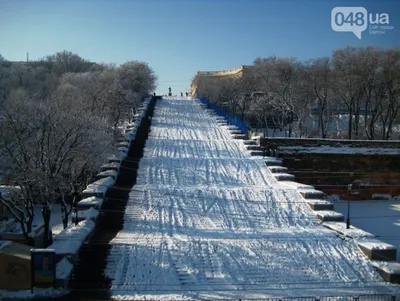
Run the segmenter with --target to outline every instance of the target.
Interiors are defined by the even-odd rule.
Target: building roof
[[[30,259],[31,255],[30,254],[31,247],[30,246],[14,242],[8,241],[0,241],[0,254],[4,254],[6,255],[19,257],[25,259]]]
[[[246,65],[242,65],[236,68],[227,70],[211,71],[198,71],[196,74],[196,76],[223,76],[234,75],[241,72],[245,69],[249,69],[253,67],[252,66]]]

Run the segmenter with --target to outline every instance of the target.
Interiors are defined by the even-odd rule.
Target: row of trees
[[[45,228],[48,227],[52,203],[56,200],[62,200],[64,219],[68,218],[64,195],[84,189],[93,174],[98,171],[100,166],[105,163],[108,156],[116,153],[115,140],[120,124],[130,119],[145,96],[155,89],[157,78],[151,68],[145,63],[137,61],[130,61],[118,66],[92,63],[71,52],[63,51],[37,61],[26,63],[8,62],[0,56],[0,168],[3,172],[3,182],[18,187],[19,193],[12,194],[10,198],[0,197],[1,205],[6,206],[20,224],[25,237],[31,232],[35,205],[39,204],[43,206]]]
[[[288,136],[318,136],[325,138],[338,134],[330,132],[328,125],[335,121],[339,122],[346,120],[346,134],[338,137],[352,139],[392,139],[400,123],[400,49],[381,49],[373,47],[358,48],[353,47],[334,50],[332,57],[324,57],[306,61],[302,61],[295,58],[281,58],[277,57],[257,58],[251,68],[245,69],[244,76],[211,78],[194,78],[198,86],[198,93],[227,108],[230,113],[252,122],[263,128],[271,128],[285,130]],[[310,120],[317,124],[317,133],[311,131]]]

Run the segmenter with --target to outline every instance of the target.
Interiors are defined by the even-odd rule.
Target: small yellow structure
[[[21,290],[30,289],[31,285],[31,256],[30,251],[31,247],[29,246],[9,241],[0,241],[0,289],[9,290]]]

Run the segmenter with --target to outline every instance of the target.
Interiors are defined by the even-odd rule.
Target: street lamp
[[[347,217],[346,228],[349,229],[350,227],[350,200],[351,196],[352,184],[348,184],[348,204]]]

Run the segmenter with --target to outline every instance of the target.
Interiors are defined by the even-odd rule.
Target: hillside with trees
[[[65,207],[64,195],[83,190],[108,157],[117,153],[116,138],[124,125],[130,121],[145,97],[156,89],[157,76],[147,63],[138,61],[129,61],[120,65],[97,64],[84,59],[75,53],[63,51],[37,61],[27,62],[10,62],[0,55],[0,184],[18,187],[8,198],[0,197],[0,206],[6,207],[21,226],[26,237],[31,230],[35,205],[41,205],[46,212],[51,212],[51,203],[61,200]]]
[[[251,69],[251,76],[241,77],[215,77],[198,82],[198,94],[223,107],[231,114],[240,117],[254,129],[262,129],[265,136],[272,136],[275,131],[284,132],[286,137],[313,137],[382,140],[399,139],[400,109],[400,48],[384,49],[373,47],[348,47],[334,51],[331,57],[323,57],[305,61],[290,57],[278,57],[274,56],[255,59]]]

